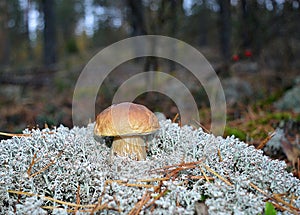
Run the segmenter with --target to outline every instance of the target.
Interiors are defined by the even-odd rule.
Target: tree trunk
[[[173,17],[169,17],[171,18],[170,21],[171,22],[170,31],[172,37],[176,37],[177,35],[176,36],[178,25],[178,20],[179,12],[177,8],[179,6],[176,4],[180,3],[178,4],[182,3],[181,1],[173,0],[171,0],[170,3],[171,4],[170,9],[171,9],[170,14],[176,14],[178,14]],[[175,62],[170,60],[169,63],[169,72],[174,72],[176,68],[176,66]],[[176,50],[170,50],[173,51],[170,54],[173,58],[176,54]]]
[[[44,16],[44,51],[43,49],[44,55],[44,65],[47,67],[51,67],[56,61],[56,41],[55,20],[55,16],[54,12],[55,8],[55,1],[51,0],[42,0],[42,5]]]
[[[129,15],[132,28],[132,30],[131,35],[134,36],[147,34],[146,31],[144,20],[144,15],[142,1],[140,0],[127,0],[128,7],[129,7],[131,11]]]
[[[221,52],[223,59],[223,60],[226,64],[229,62],[231,54],[230,42],[231,34],[231,21],[230,4],[230,0],[219,0],[220,10],[220,36]]]
[[[250,24],[248,20],[249,20],[249,14],[250,6],[248,5],[246,0],[241,0],[242,19],[242,26],[248,26],[249,27],[247,27],[243,27],[242,30],[241,34],[242,38],[242,49],[249,48],[251,42],[250,41],[250,37],[249,26],[248,25]]]
[[[0,64],[3,65],[7,65],[9,64],[10,56],[10,46],[9,31],[10,33],[8,26],[8,8],[7,1],[1,1],[0,4],[0,30],[1,28],[0,35]]]

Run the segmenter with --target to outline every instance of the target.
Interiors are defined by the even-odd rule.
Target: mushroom
[[[111,106],[107,108],[103,111],[97,116],[96,123],[94,128],[94,132],[95,136],[114,137],[112,145],[111,154],[112,155],[126,156],[136,160],[146,160],[146,144],[145,137],[156,132],[160,128],[158,120],[154,113],[152,112],[145,106],[128,102],[117,104]]]

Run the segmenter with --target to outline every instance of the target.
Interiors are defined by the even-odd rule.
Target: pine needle
[[[12,133],[0,132],[1,137],[2,136],[13,137],[17,136],[15,137],[27,137],[32,135],[30,134],[22,134]]]
[[[201,165],[203,166],[210,172],[216,176],[227,184],[227,185],[232,186],[233,186],[233,184],[223,177],[217,173],[208,166],[203,163]]]
[[[263,139],[257,148],[258,149],[263,149],[265,146],[269,141],[276,133],[277,132],[274,132],[269,135],[264,139]]]
[[[42,199],[48,200],[54,202],[64,205],[70,206],[73,207],[88,208],[92,208],[96,206],[94,204],[86,205],[77,204],[63,201],[55,199],[51,197],[43,196],[41,195],[28,192],[18,191],[13,190],[9,190],[6,192],[20,195],[32,196],[36,196]]]
[[[283,211],[287,210],[292,213],[294,214],[298,214],[300,213],[300,209],[293,206],[292,205],[293,200],[295,197],[296,196],[292,195],[291,200],[291,202],[289,203],[285,201],[281,198],[281,194],[276,194],[270,195],[251,182],[249,184],[250,186],[264,195],[269,199],[273,201],[275,201],[271,203],[278,209]],[[278,203],[284,204],[283,205],[283,206],[279,204]],[[284,207],[285,206],[287,207]]]

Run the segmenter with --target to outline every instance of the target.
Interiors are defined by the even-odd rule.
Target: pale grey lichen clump
[[[296,113],[300,113],[300,95],[299,97],[300,91],[300,86],[296,86],[286,92],[282,98],[275,103],[275,107],[281,110],[292,110]]]
[[[137,179],[151,179],[165,176],[161,173],[152,170],[170,165],[201,160],[208,166],[234,185],[230,186],[203,167],[202,168],[206,175],[216,178],[211,183],[203,179],[193,180],[187,178],[192,175],[197,176],[203,175],[200,168],[192,168],[181,171],[174,180],[164,181],[162,186],[168,189],[167,193],[157,200],[154,208],[143,208],[140,214],[195,214],[194,204],[205,196],[205,203],[210,214],[254,214],[263,213],[266,197],[248,184],[252,183],[268,194],[279,193],[290,193],[300,197],[300,182],[285,170],[286,166],[284,162],[271,159],[263,155],[261,151],[244,143],[233,137],[222,138],[205,133],[200,129],[194,129],[189,126],[180,127],[169,120],[160,121],[161,129],[149,143],[148,156],[145,161],[135,161],[124,158],[116,157],[110,160],[110,149],[104,144],[94,140],[92,123],[84,128],[76,128],[71,129],[61,126],[53,130],[47,129],[30,131],[25,129],[24,133],[31,133],[31,137],[17,137],[7,140],[1,141],[0,149],[0,214],[63,214],[67,214],[67,206],[41,198],[46,196],[67,202],[76,203],[76,193],[80,184],[80,205],[97,204],[98,199],[102,194],[102,203],[107,202],[110,208],[119,208],[122,214],[127,214],[143,196],[147,192],[153,192],[153,188],[145,188],[131,187],[116,183],[107,184],[105,192],[103,192],[106,180],[122,180],[128,183],[142,184],[146,182],[137,182]],[[30,171],[31,175],[41,170],[52,162],[51,166],[33,177],[28,177],[28,169],[36,153],[35,163]],[[20,195],[8,193],[8,190],[22,191],[41,195],[41,197]],[[60,206],[60,209],[50,210],[43,209],[42,206]],[[119,212],[111,210],[103,210],[102,214],[119,214]],[[300,198],[294,200],[294,207],[300,208]],[[76,214],[85,214],[80,211]],[[156,197],[154,192],[152,197]]]

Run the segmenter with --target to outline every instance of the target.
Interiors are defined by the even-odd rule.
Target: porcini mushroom
[[[113,155],[126,156],[138,160],[146,160],[146,147],[145,136],[149,135],[155,132],[160,128],[158,120],[154,113],[152,112],[145,106],[128,102],[123,102],[125,103],[116,104],[109,107],[103,111],[97,116],[94,130],[94,134],[98,136],[112,136],[114,137],[112,145],[111,154]]]

